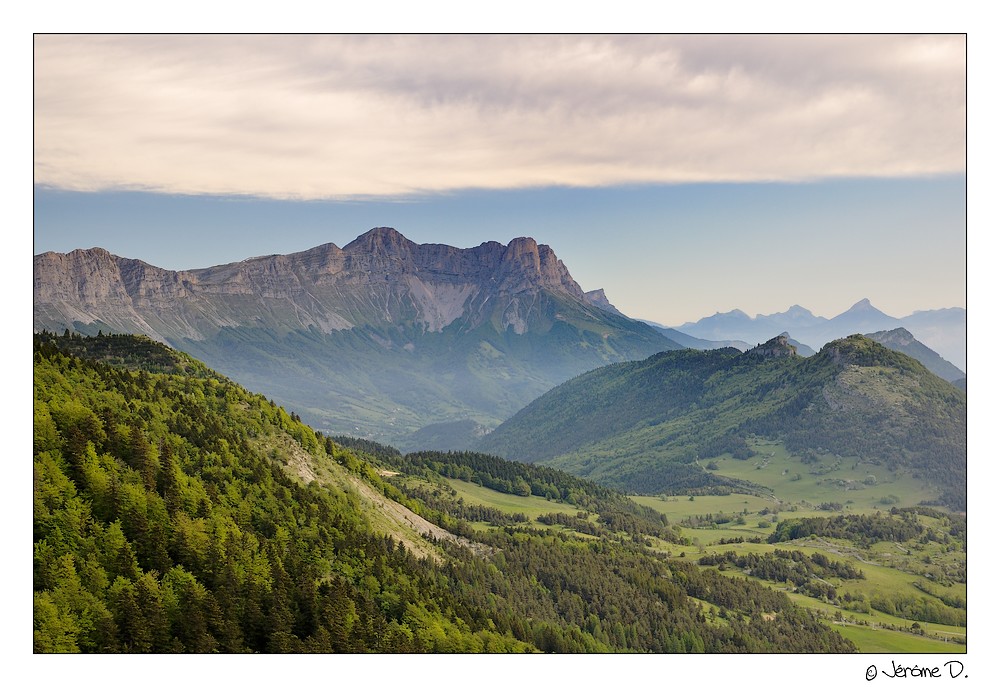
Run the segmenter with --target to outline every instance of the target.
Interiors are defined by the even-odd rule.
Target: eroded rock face
[[[35,256],[35,329],[142,333],[184,350],[230,378],[300,412],[310,425],[331,433],[363,436],[392,445],[424,427],[465,420],[492,427],[556,384],[604,364],[644,358],[680,346],[646,325],[594,305],[550,248],[526,237],[464,249],[438,244],[415,244],[391,228],[373,228],[343,248],[329,243],[295,254],[262,256],[204,269],[171,271],[96,249]],[[449,431],[448,440],[465,441],[460,432]]]
[[[533,319],[541,315],[538,294],[543,291],[585,302],[585,295],[551,248],[526,237],[514,239],[506,246],[492,241],[467,250],[439,244],[414,244],[392,228],[380,227],[363,234],[342,249],[330,243],[300,253],[258,257],[221,266],[185,271],[165,270],[138,260],[114,256],[102,248],[36,255],[34,263],[35,329],[74,329],[74,323],[102,322],[117,330],[141,332],[156,338],[205,338],[225,326],[262,326],[282,331],[316,328],[326,333],[368,324],[420,324],[428,331],[439,331],[461,318],[463,326],[476,327],[490,321],[521,334],[529,330]]]
[[[603,288],[594,290],[584,293],[585,298],[593,305],[603,310],[624,316],[608,299]]]
[[[768,358],[772,358],[789,357],[797,355],[795,346],[791,345],[787,333],[784,333],[747,351],[744,355]]]

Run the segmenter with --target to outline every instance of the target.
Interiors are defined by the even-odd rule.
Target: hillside
[[[463,421],[493,427],[549,388],[591,368],[682,347],[647,326],[600,306],[585,294],[550,247],[528,238],[513,239],[507,246],[492,241],[470,249],[412,242],[391,228],[371,229],[342,249],[331,243],[298,253],[260,257],[210,268],[173,272],[96,248],[63,254],[47,253],[34,257],[34,330],[141,333],[193,355],[221,373],[284,403],[322,430],[395,442],[426,426]],[[473,438],[456,436],[458,445]]]
[[[865,334],[867,338],[874,340],[891,349],[905,354],[921,363],[929,370],[946,381],[954,383],[960,380],[964,380],[966,376],[964,372],[944,359],[937,353],[919,341],[908,331],[901,327],[888,331],[882,331]]]
[[[544,463],[628,491],[640,493],[726,492],[747,487],[706,470],[700,461],[725,454],[745,459],[754,453],[749,441],[758,436],[778,440],[805,462],[828,453],[911,473],[937,489],[941,502],[961,510],[965,508],[966,468],[966,394],[935,376],[915,360],[859,335],[831,342],[812,358],[797,356],[785,337],[778,337],[743,354],[734,349],[664,352],[639,362],[615,364],[579,376],[538,398],[480,442],[479,449],[519,460]]]
[[[488,456],[403,455],[371,442],[326,438],[266,399],[147,339],[128,336],[84,338],[43,333],[34,338],[34,652],[65,652],[568,652],[827,652],[855,650],[852,644],[791,603],[785,594],[657,553],[643,537],[670,542],[678,537],[662,518],[612,492],[552,470],[513,465]],[[475,479],[549,491],[546,497],[530,496],[551,509],[596,509],[603,519],[590,535],[566,533],[561,526],[498,528],[480,532],[471,522],[490,511],[434,500],[430,470],[454,471]],[[402,470],[417,482],[395,485],[385,480]],[[146,357],[155,358],[158,371],[148,371]]]

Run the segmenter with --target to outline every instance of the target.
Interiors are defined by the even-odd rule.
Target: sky
[[[738,307],[749,314],[780,312],[796,303],[830,318],[864,297],[890,315],[966,304],[966,38],[961,35],[685,35],[609,36],[591,35],[107,36],[42,34],[34,38],[34,253],[98,246],[169,269],[205,267],[263,254],[295,252],[329,241],[342,246],[374,226],[392,226],[414,241],[466,247],[528,235],[551,246],[585,290],[604,288],[611,302],[629,315],[673,326]]]

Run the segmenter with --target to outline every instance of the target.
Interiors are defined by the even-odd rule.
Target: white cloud
[[[792,180],[847,176],[900,176],[964,172],[965,159],[965,40],[963,36],[182,36],[41,36],[35,38],[35,182],[75,190],[138,188],[170,192],[320,198],[539,185],[602,185],[633,182]]]

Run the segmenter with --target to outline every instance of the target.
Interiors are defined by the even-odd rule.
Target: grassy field
[[[954,643],[944,642],[913,634],[902,632],[897,632],[856,625],[848,625],[833,623],[831,627],[858,646],[863,653],[965,653],[967,647]]]
[[[877,653],[887,651],[914,652],[923,653],[964,652],[965,645],[949,639],[966,639],[966,627],[919,622],[923,635],[910,632],[914,621],[898,618],[875,610],[866,614],[845,610],[815,598],[791,591],[786,584],[750,578],[770,588],[786,593],[796,605],[818,612],[827,624],[853,641],[862,653]],[[734,576],[744,576],[742,572],[727,569],[723,574]]]
[[[801,550],[806,556],[818,552],[832,559],[845,561],[864,572],[864,579],[832,581],[839,595],[850,594],[856,597],[862,595],[869,600],[876,596],[891,597],[895,595],[922,597],[929,596],[915,586],[915,582],[963,598],[967,595],[964,583],[947,586],[930,584],[922,575],[869,560],[872,556],[870,551],[857,548],[845,541],[817,539],[786,542],[779,545],[742,543],[736,544],[701,546],[699,550],[709,553],[733,550],[742,553],[752,552],[763,553],[776,548]],[[787,584],[757,579],[761,584],[786,593],[798,605],[820,612],[839,632],[842,626],[833,622],[834,618],[842,618],[850,623],[870,626],[851,637],[863,652],[880,652],[887,646],[920,645],[924,648],[909,651],[943,652],[962,651],[963,646],[946,640],[966,637],[966,627],[925,622],[918,623],[926,636],[922,636],[905,631],[912,627],[913,621],[893,616],[874,609],[867,613],[851,611],[819,599],[792,591]],[[700,553],[691,551],[691,547],[674,547],[675,556],[684,551],[686,556],[697,559]],[[743,571],[725,570],[725,575],[744,576]]]
[[[557,512],[573,515],[581,509],[567,504],[552,501],[536,496],[523,496],[501,493],[473,483],[455,479],[447,479],[448,483],[466,503],[482,505],[492,507],[507,513],[522,513],[532,520],[540,515]]]
[[[680,525],[683,535],[692,540],[697,539],[700,545],[711,545],[722,540],[729,540],[741,537],[748,539],[758,537],[765,539],[774,532],[776,522],[786,519],[831,515],[831,512],[801,505],[796,506],[780,505],[784,510],[777,512],[780,503],[775,499],[743,494],[731,494],[688,497],[684,496],[631,496],[633,500],[666,515],[670,523]],[[690,527],[687,522],[691,518],[721,514],[730,518],[730,522],[704,527]],[[742,517],[743,525],[738,521]]]
[[[824,502],[842,503],[844,513],[866,514],[914,504],[933,495],[922,492],[910,477],[892,475],[873,466],[855,466],[855,461],[828,456],[806,466],[775,444],[758,444],[757,450],[764,454],[749,460],[715,459],[719,473],[763,484],[774,491],[763,495],[683,496],[632,496],[638,502],[666,515],[671,523],[678,524],[689,545],[656,542],[656,549],[697,561],[701,555],[728,551],[764,554],[777,548],[765,542],[778,522],[790,518],[828,517],[836,513],[818,508]],[[845,540],[817,538],[781,543],[779,548],[800,550],[807,555],[818,552],[832,559],[845,561],[865,572],[864,580],[832,580],[839,594],[868,599],[897,596],[923,598],[931,597],[916,584],[938,596],[966,598],[966,585],[959,582],[935,583],[929,578],[954,580],[965,567],[965,553],[956,544],[937,541],[882,542],[865,549]],[[869,613],[850,611],[840,606],[792,591],[787,584],[756,580],[770,587],[787,593],[796,604],[821,613],[830,625],[857,644],[862,652],[963,652],[964,646],[948,639],[966,638],[966,627],[920,622],[923,635],[909,631],[914,622],[872,609]],[[920,515],[919,521],[943,534],[942,522]],[[719,516],[730,521],[710,524],[704,516]],[[720,543],[740,538],[749,540],[760,537],[762,542]],[[744,576],[743,571],[727,570],[725,574]],[[807,468],[823,474],[801,474]],[[692,526],[698,517],[704,518],[701,526]],[[860,486],[855,477],[860,470],[863,474]],[[794,468],[802,477],[793,480]]]
[[[752,482],[770,489],[784,503],[816,507],[823,503],[840,503],[850,512],[867,513],[890,508],[894,505],[901,507],[914,506],[925,500],[932,500],[938,495],[908,474],[890,472],[884,466],[862,463],[855,458],[824,454],[812,463],[803,463],[800,457],[790,455],[781,443],[759,441],[751,445],[758,455],[742,461],[727,456],[711,460],[717,467],[716,474]]]
[[[936,495],[921,488],[918,482],[908,475],[892,475],[880,466],[855,465],[856,461],[828,455],[809,465],[789,455],[781,445],[759,443],[756,449],[764,454],[742,462],[728,457],[714,459],[719,474],[757,483],[767,488],[763,495],[738,494],[693,496],[632,496],[633,500],[666,515],[671,523],[681,525],[684,535],[706,546],[723,539],[761,537],[766,538],[774,531],[776,522],[793,518],[828,517],[837,513],[868,514],[897,507],[913,506]],[[691,527],[687,521],[693,518],[722,514],[731,521],[707,527]],[[823,504],[841,504],[841,511],[819,508]]]
[[[668,516],[672,523],[684,518],[711,513],[739,514],[746,510],[752,513],[747,518],[755,517],[755,521],[761,519],[755,515],[760,511],[775,507],[775,500],[746,494],[733,494],[718,496],[696,496],[692,498],[685,496],[632,496],[633,500]]]

